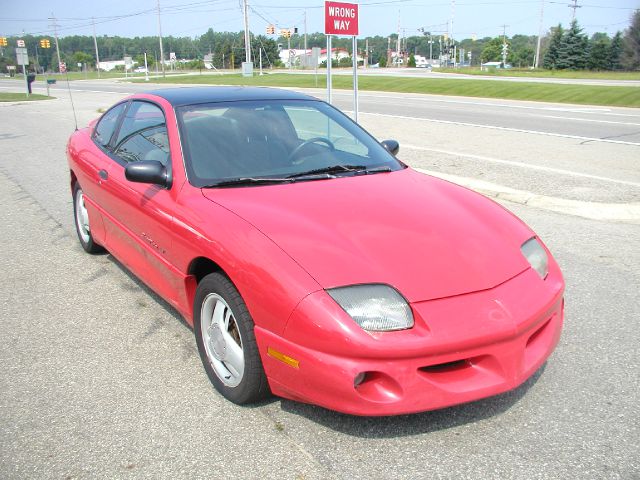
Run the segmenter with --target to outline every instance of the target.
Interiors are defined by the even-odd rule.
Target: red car
[[[89,254],[106,249],[176,308],[193,327],[204,369],[218,392],[237,404],[255,402],[270,393],[356,415],[392,415],[436,409],[493,395],[518,387],[542,365],[557,345],[563,321],[563,278],[557,263],[533,231],[501,206],[465,188],[414,171],[396,158],[398,142],[379,142],[334,107],[309,96],[277,89],[215,87],[166,89],[131,96],[70,137],[68,153],[76,226],[80,243]]]

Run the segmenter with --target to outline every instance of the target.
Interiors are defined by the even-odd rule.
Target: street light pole
[[[249,64],[251,61],[251,55],[250,34],[249,30],[248,9],[248,0],[243,0],[244,6],[243,10],[244,12],[244,21],[245,53],[246,53],[245,60]]]

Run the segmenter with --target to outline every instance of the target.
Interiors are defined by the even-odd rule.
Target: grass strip
[[[49,100],[55,98],[55,97],[37,94],[32,94],[26,97],[25,93],[16,93],[0,92],[0,102],[30,101],[45,100]]]
[[[440,73],[454,73],[462,75],[475,75],[505,77],[518,77],[570,79],[601,80],[640,80],[640,72],[599,71],[579,70],[559,70],[531,69],[501,69],[491,68],[482,70],[466,68],[462,69],[452,69],[438,69],[433,71]]]
[[[640,87],[560,84],[499,81],[466,79],[460,80],[425,78],[409,78],[370,76],[359,76],[359,90],[445,95],[517,100],[537,101],[604,106],[640,107]],[[270,74],[261,76],[245,77],[239,75],[210,75],[212,74],[169,77],[162,79],[154,79],[154,83],[165,84],[199,84],[224,85],[269,86],[305,88],[326,88],[326,74],[318,74],[317,85],[314,75],[300,74]],[[352,76],[336,75],[333,79],[333,87],[339,89],[352,89]]]

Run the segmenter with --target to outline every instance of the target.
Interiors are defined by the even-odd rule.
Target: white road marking
[[[640,126],[640,123],[620,122],[619,121],[603,120],[584,118],[566,117],[562,116],[544,115],[539,115],[539,117],[544,118],[558,119],[565,120],[576,121],[589,122],[600,123],[613,124],[633,126]]]
[[[528,164],[520,162],[506,160],[489,157],[446,150],[403,144],[401,148],[406,148],[410,149],[428,151],[467,158],[519,167],[571,176],[586,178],[637,187],[640,187],[640,182],[634,182],[625,180],[621,180],[567,170],[537,165]]]
[[[574,139],[586,142],[597,142],[618,144],[625,145],[640,146],[639,142],[632,142],[602,138],[586,137],[582,136],[556,133],[506,127],[452,121],[397,115],[365,112],[361,111],[359,113],[363,115],[368,115],[402,119],[424,121],[428,122],[455,125],[474,127],[522,133],[556,137]],[[348,111],[344,112],[353,113]]]

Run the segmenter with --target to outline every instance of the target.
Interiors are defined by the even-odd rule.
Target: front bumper
[[[314,293],[301,302],[289,321],[282,337],[256,326],[256,337],[272,392],[282,397],[313,404],[349,414],[372,416],[405,414],[441,408],[498,394],[518,387],[541,366],[553,351],[559,339],[564,316],[563,281],[556,265],[544,282],[531,269],[492,289],[470,294],[412,304],[416,325],[410,330],[372,334],[363,331],[322,291]]]

